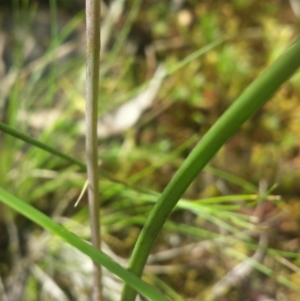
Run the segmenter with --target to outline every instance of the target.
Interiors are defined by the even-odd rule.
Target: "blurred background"
[[[117,0],[102,2],[99,110],[99,161],[102,171],[101,182],[103,250],[125,266],[139,233],[157,197],[154,192],[161,192],[198,141],[248,85],[294,42],[299,32],[299,2],[278,0],[263,1],[253,0],[212,1],[178,0],[162,1],[150,0]],[[300,74],[296,73],[272,98],[220,151],[188,189],[161,232],[145,271],[145,280],[156,287],[172,300],[261,301],[297,301],[300,293],[300,210],[300,155],[299,151],[300,113]],[[84,148],[85,20],[83,0],[0,0],[0,121],[81,160],[85,160]],[[90,300],[92,265],[86,257],[21,216],[0,204],[0,300],[8,301],[33,300]],[[90,238],[86,196],[74,207],[85,181],[85,175],[75,167],[28,144],[0,132],[0,185],[23,200],[30,203],[84,239]],[[104,283],[106,300],[118,300],[122,283],[112,275],[105,271]]]

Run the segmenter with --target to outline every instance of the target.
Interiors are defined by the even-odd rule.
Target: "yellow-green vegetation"
[[[267,87],[252,93],[245,89],[263,74],[296,41],[299,30],[299,20],[294,16],[288,1],[192,1],[117,0],[102,9],[102,46],[100,69],[99,107],[101,134],[99,138],[100,188],[103,250],[109,258],[77,238],[90,241],[86,194],[74,208],[86,180],[83,128],[84,112],[85,62],[84,13],[82,7],[58,0],[32,2],[24,0],[12,2],[0,8],[1,35],[0,58],[0,200],[7,205],[0,203],[0,300],[91,300],[92,264],[86,254],[105,267],[103,279],[105,301],[121,300],[122,286],[121,278],[152,300],[220,300],[236,301],[264,299],[279,300],[283,296],[292,301],[298,300],[300,292],[299,263],[299,155],[300,77],[298,72],[283,85],[262,108],[255,112],[281,84],[297,69],[299,61],[289,62]],[[159,66],[164,70],[159,87],[149,105],[144,105],[133,125],[117,133],[103,125],[110,111],[117,115],[119,106],[134,100],[146,90]],[[209,145],[204,135],[209,131],[220,117],[241,94],[250,96],[246,113],[236,109],[232,124],[223,123],[220,143],[205,151],[197,143]],[[251,113],[255,113],[220,150],[203,170],[199,172],[222,144]],[[130,266],[130,270],[139,275],[143,269],[142,256],[148,259],[142,278],[149,286],[121,267]],[[126,287],[122,301],[130,301],[135,294]],[[57,236],[51,235],[22,216],[26,216]],[[164,191],[172,178],[176,185]],[[181,168],[182,172],[174,178],[174,174]],[[134,255],[141,261],[137,267]],[[185,160],[194,148],[194,155]],[[138,238],[144,225],[143,237]],[[151,250],[152,239],[157,238]],[[135,113],[128,113],[123,120]]]

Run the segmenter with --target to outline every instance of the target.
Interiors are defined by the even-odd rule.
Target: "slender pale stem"
[[[89,212],[91,229],[92,245],[98,249],[101,247],[100,232],[100,221],[99,212],[100,208],[99,189],[98,162],[97,132],[98,110],[99,73],[100,38],[100,0],[86,0],[86,22],[87,48],[87,56],[86,60],[87,64],[86,75],[86,146],[87,166]],[[101,270],[101,266],[94,262],[94,274],[93,297],[93,301],[103,301],[101,280],[102,276]]]

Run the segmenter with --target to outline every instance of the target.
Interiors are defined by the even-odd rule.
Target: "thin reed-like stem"
[[[98,110],[99,73],[100,38],[100,0],[86,0],[86,28],[87,44],[86,48],[87,54],[86,60],[87,64],[86,68],[86,148],[87,166],[88,188],[89,215],[91,228],[92,244],[95,248],[99,249],[101,248],[100,229],[100,219],[99,212],[100,208],[99,189],[98,162],[97,132]],[[103,301],[101,279],[102,279],[101,266],[94,262],[94,274],[93,297],[93,301]]]

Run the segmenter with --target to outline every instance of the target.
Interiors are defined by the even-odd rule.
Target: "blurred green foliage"
[[[288,47],[299,32],[299,21],[293,14],[287,1],[272,0],[267,2],[251,0],[217,1],[184,1],[179,10],[171,9],[172,1],[144,0],[133,21],[128,23],[129,13],[139,6],[139,1],[126,1],[124,13],[114,26],[106,52],[101,55],[100,110],[101,116],[128,99],[125,96],[150,79],[159,61],[171,68],[190,54],[216,39],[227,36],[226,42],[167,77],[152,108],[143,115],[136,127],[121,135],[98,142],[101,167],[119,179],[146,190],[145,194],[104,179],[102,183],[104,237],[118,255],[129,256],[139,231],[152,206],[153,198],[149,190],[161,192],[195,144],[249,83],[254,79]],[[58,17],[45,6],[28,6],[24,0],[24,5],[14,7],[14,16],[7,31],[8,39],[4,57],[9,59],[1,78],[3,85],[1,96],[1,120],[65,152],[82,159],[84,141],[76,126],[84,114],[84,43],[82,37],[84,23],[83,12],[75,15],[69,1],[56,2]],[[299,197],[300,161],[299,144],[300,116],[299,96],[300,76],[298,72],[256,116],[245,124],[240,132],[220,151],[206,171],[196,179],[186,193],[186,198],[195,199],[214,197],[230,193],[253,193],[261,180],[266,180],[269,186],[279,183],[276,193],[284,195],[284,202],[269,203],[270,214],[283,209],[290,210],[286,218],[291,224],[277,223],[270,247],[284,251],[297,251],[300,243],[290,246],[299,237]],[[84,175],[61,160],[21,142],[1,134],[0,157],[0,183],[14,194],[34,204],[50,215],[57,213],[78,221],[87,232],[87,215],[84,197],[77,210],[72,207],[84,183]],[[253,213],[251,207],[240,201],[236,210],[236,202],[214,215],[221,207],[215,206],[175,210],[159,239],[155,251],[165,250],[177,246],[170,237],[174,236],[182,245],[221,236],[220,229],[237,233],[244,229]],[[222,247],[213,246],[202,255],[208,258],[206,266],[192,268],[190,262],[187,272],[174,272],[171,277],[163,276],[165,282],[176,288],[181,283],[181,293],[188,298],[202,298],[198,287],[209,287],[223,275],[228,267],[225,261],[235,264],[235,259],[221,253]],[[61,113],[54,123],[44,125],[35,130],[30,123],[30,112],[40,115],[43,109],[48,117],[53,107]],[[229,248],[251,255],[249,245],[236,240],[228,242]],[[36,282],[29,277],[26,290],[29,300],[37,299]],[[300,277],[281,266],[275,272],[283,274],[297,285]],[[12,264],[2,261],[0,271],[4,276],[8,275]],[[170,260],[169,264],[189,262],[186,254],[177,259]],[[0,11],[1,24],[7,24],[7,11]],[[121,38],[119,34],[126,24],[130,31]],[[121,39],[119,51],[112,57],[112,50]],[[65,55],[61,53],[73,43],[74,49]],[[300,262],[297,256],[290,261],[298,268]],[[275,266],[275,255],[265,263]],[[19,230],[21,238],[30,226]],[[293,293],[284,291],[293,300],[297,300]],[[6,223],[8,218],[1,215],[1,223]],[[270,278],[269,287],[277,288]],[[26,119],[19,118],[26,111]],[[4,243],[8,252],[8,239]],[[24,242],[21,248],[28,249]],[[79,234],[86,238],[88,234]],[[202,214],[195,214],[198,209]]]

